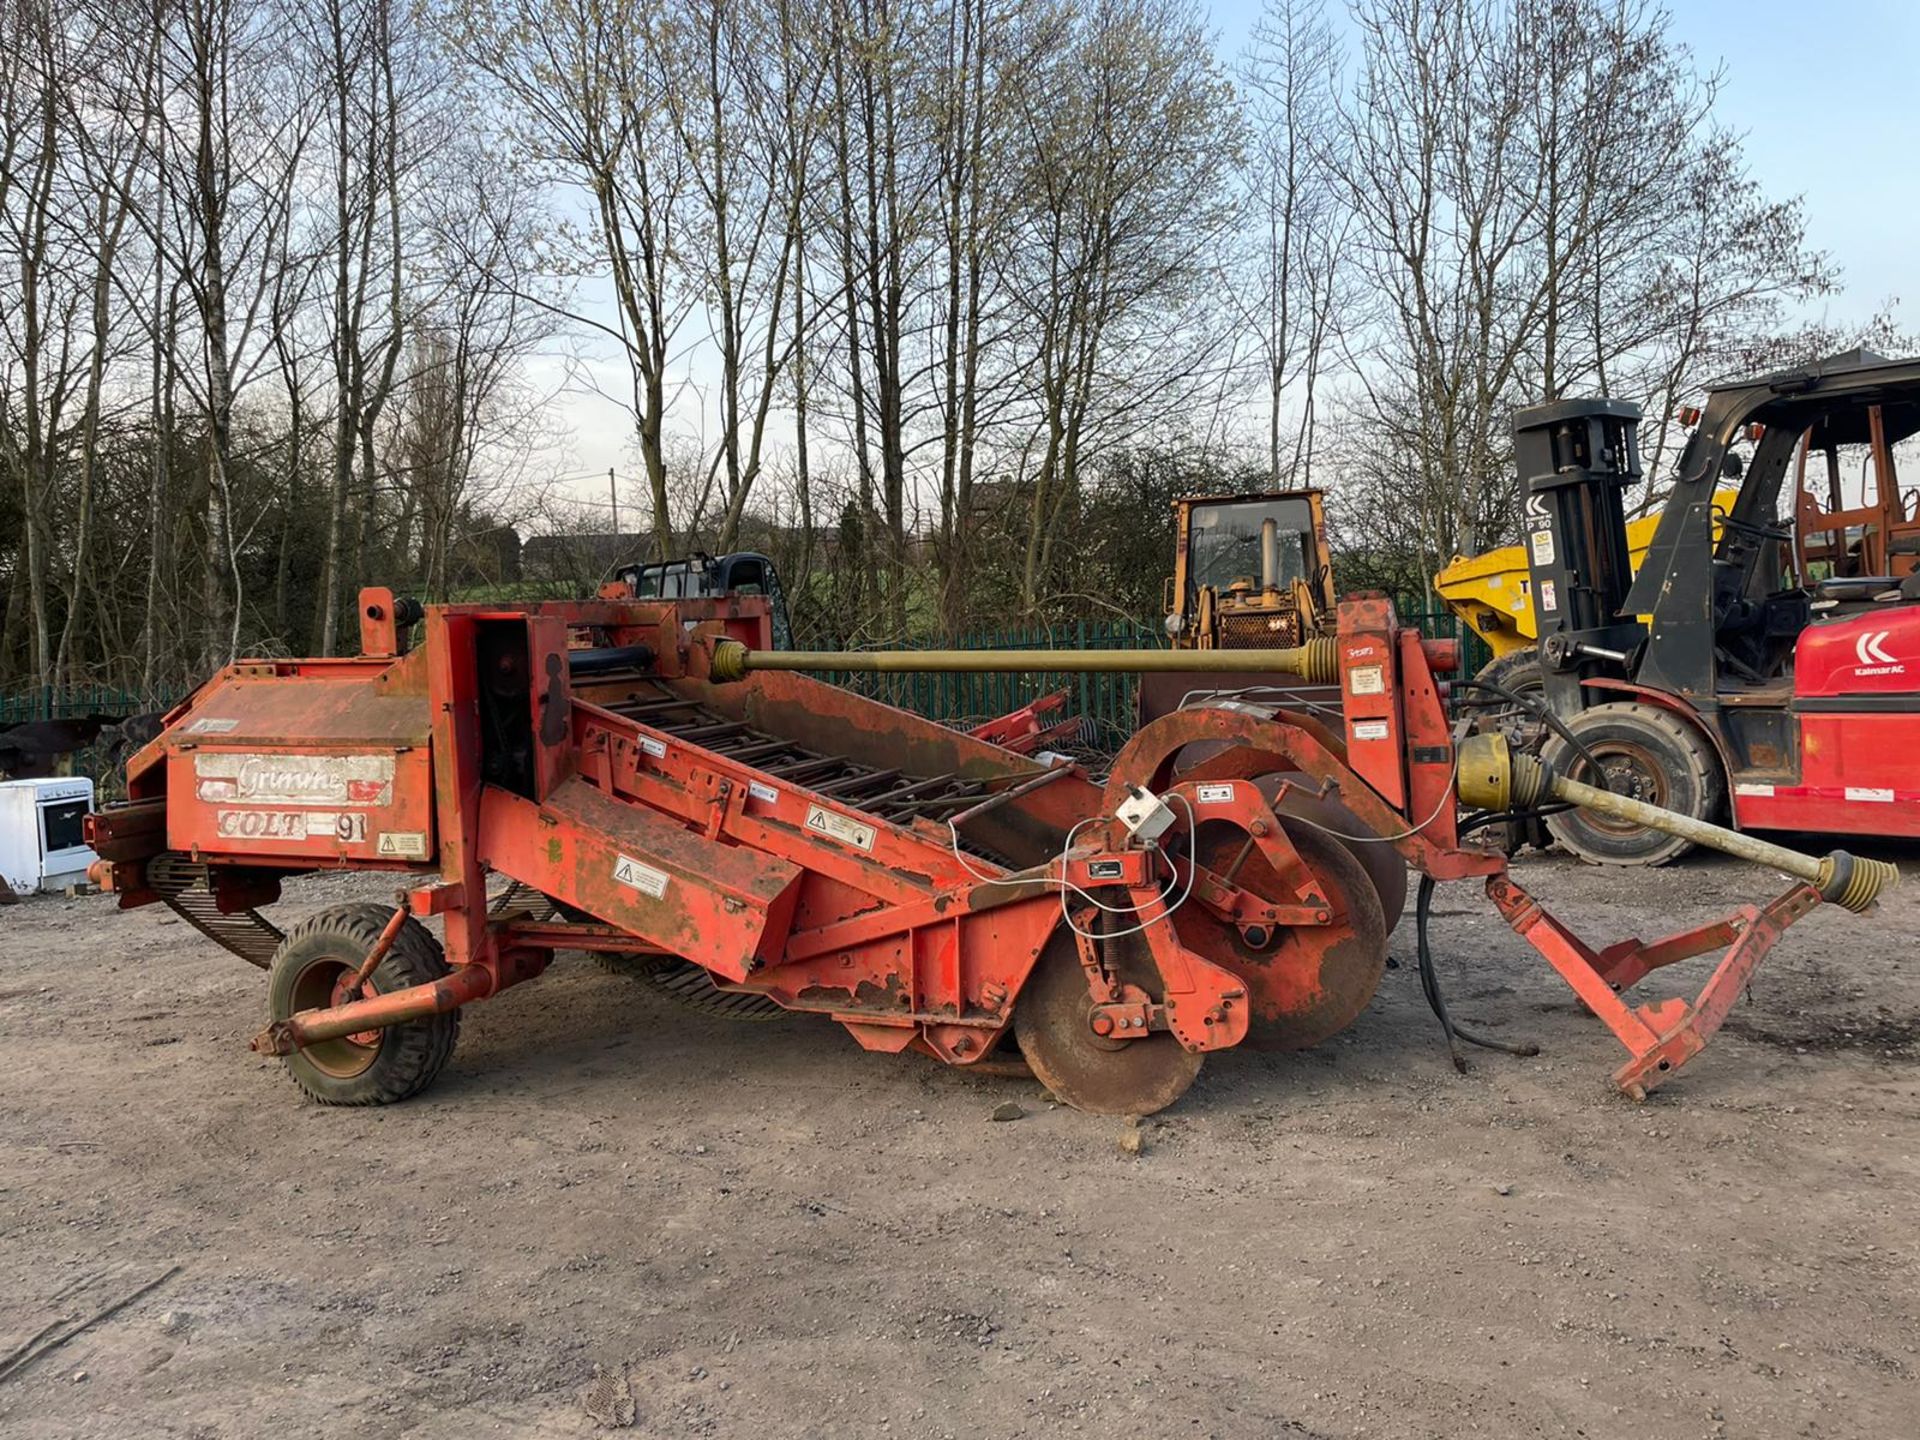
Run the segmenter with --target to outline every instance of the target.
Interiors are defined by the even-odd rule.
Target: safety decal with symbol
[[[634,889],[655,899],[660,899],[665,895],[670,878],[667,873],[624,854],[617,854],[612,876],[618,883]]]

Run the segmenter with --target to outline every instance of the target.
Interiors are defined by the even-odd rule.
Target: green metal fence
[[[97,714],[123,717],[169,708],[186,692],[177,688],[145,690],[96,685],[64,686],[42,685],[0,694],[0,727],[40,720],[79,718]]]
[[[0,730],[37,721],[86,718],[92,716],[123,718],[169,708],[185,695],[183,689],[142,690],[98,685],[36,686],[0,695]],[[126,754],[126,744],[113,745],[111,730],[99,740],[61,758],[56,765],[61,773],[93,778],[99,800],[118,799],[124,794],[124,774],[120,766]]]
[[[1429,638],[1451,638],[1459,640],[1462,646],[1462,664],[1460,669],[1440,678],[1471,678],[1493,658],[1491,649],[1481,635],[1459,617],[1443,609],[1426,609],[1426,598],[1416,596],[1396,599],[1395,604],[1397,614],[1402,623],[1414,626]]]
[[[1132,731],[1138,676],[1044,672],[1021,674],[881,674],[833,672],[823,677],[862,694],[945,723],[979,722],[1001,715],[1060,689],[1069,691],[1067,714],[1087,722],[1089,744],[1112,749]],[[1161,627],[1112,619],[1074,622],[1054,626],[974,633],[952,641],[929,641],[900,648],[1088,650],[1164,648],[1167,642]]]

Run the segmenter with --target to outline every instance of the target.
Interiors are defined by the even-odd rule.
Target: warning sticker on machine
[[[667,873],[623,854],[618,854],[613,869],[613,878],[619,883],[639,891],[655,899],[660,899],[665,895],[670,879]]]
[[[1383,720],[1356,721],[1352,727],[1352,736],[1357,740],[1384,740],[1389,738],[1389,724]]]
[[[1530,533],[1530,542],[1533,565],[1542,567],[1552,564],[1555,558],[1555,549],[1551,529],[1541,528]]]
[[[1378,664],[1355,666],[1349,672],[1349,690],[1356,695],[1366,695],[1381,694],[1385,693],[1384,667]]]
[[[392,803],[395,762],[393,754],[302,755],[235,752],[202,752],[194,756],[197,798],[209,802],[232,801],[306,805],[380,806]]]
[[[391,831],[380,834],[376,851],[380,856],[409,859],[425,859],[427,854],[426,836],[424,832],[406,832]]]
[[[808,829],[863,851],[872,852],[876,835],[876,828],[817,805],[809,805],[805,823]]]
[[[1224,784],[1203,784],[1196,787],[1196,797],[1199,804],[1207,805],[1232,803],[1235,796],[1235,788],[1232,783]]]
[[[1539,591],[1541,608],[1544,612],[1557,612],[1557,594],[1555,582],[1551,580],[1542,580]]]

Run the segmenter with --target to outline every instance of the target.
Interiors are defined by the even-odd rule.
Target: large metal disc
[[[1276,805],[1279,814],[1308,820],[1330,832],[1361,863],[1373,885],[1380,904],[1385,931],[1390,935],[1403,914],[1408,893],[1408,872],[1405,860],[1391,844],[1357,838],[1369,833],[1363,821],[1334,797],[1318,797],[1293,788]],[[1285,780],[1301,785],[1312,784],[1310,777],[1298,772],[1282,772],[1260,777],[1256,783],[1271,805]]]
[[[1173,919],[1182,942],[1190,949],[1240,976],[1248,986],[1252,1008],[1246,1044],[1258,1050],[1295,1050],[1318,1044],[1352,1023],[1370,1002],[1384,973],[1387,931],[1373,884],[1367,872],[1342,843],[1299,824],[1284,824],[1290,839],[1319,880],[1334,912],[1331,925],[1284,928],[1264,950],[1248,944],[1238,931],[1197,906],[1184,907]],[[1239,827],[1217,822],[1202,825],[1196,849],[1200,863],[1220,874],[1232,864],[1246,839]],[[1282,894],[1278,876],[1257,849],[1246,856],[1233,882],[1272,899]]]
[[[1032,1072],[1057,1098],[1079,1110],[1097,1114],[1148,1115],[1168,1107],[1188,1089],[1202,1066],[1203,1054],[1186,1050],[1170,1033],[1154,1033],[1137,1040],[1113,1040],[1094,1034],[1090,1021],[1093,1002],[1072,932],[1063,925],[1051,940],[1019,994],[1015,1012],[1015,1039]],[[1101,941],[1109,970],[1123,983],[1136,985],[1157,997],[1163,993],[1161,979],[1142,936]]]

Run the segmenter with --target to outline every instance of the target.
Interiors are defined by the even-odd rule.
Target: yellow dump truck
[[[1434,578],[1435,589],[1444,604],[1484,639],[1496,661],[1536,645],[1538,634],[1525,549],[1517,543],[1473,557],[1458,556]],[[1658,522],[1658,513],[1631,522],[1627,528],[1630,561],[1636,573],[1650,547]],[[1730,508],[1738,492],[1724,489],[1715,496],[1716,516]]]

